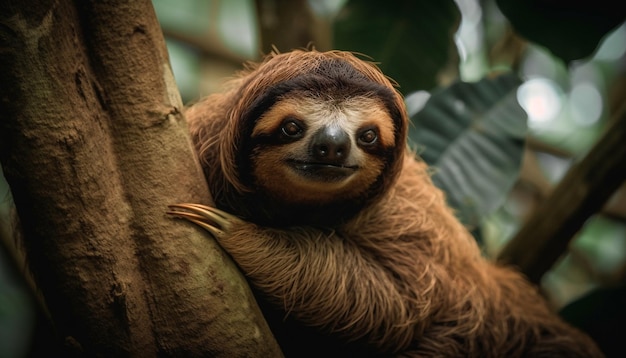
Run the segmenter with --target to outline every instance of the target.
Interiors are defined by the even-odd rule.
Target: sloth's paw
[[[170,210],[166,213],[177,217],[182,218],[198,225],[208,231],[219,240],[225,238],[234,225],[245,224],[245,221],[233,215],[213,207],[211,207],[199,204],[184,203],[182,204],[174,204],[168,206]]]

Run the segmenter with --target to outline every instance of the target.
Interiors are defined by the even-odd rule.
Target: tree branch
[[[583,159],[572,167],[546,200],[534,213],[517,234],[502,250],[498,259],[501,262],[518,266],[533,282],[538,283],[543,275],[566,250],[570,241],[590,216],[599,211],[607,200],[622,184],[626,178],[626,121],[626,111],[622,111],[610,124],[605,133]]]

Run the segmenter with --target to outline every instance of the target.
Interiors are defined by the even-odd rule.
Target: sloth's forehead
[[[381,102],[373,98],[361,97],[342,99],[337,99],[330,97],[318,97],[314,98],[308,97],[303,97],[287,105],[293,105],[297,103],[293,108],[296,115],[306,121],[307,125],[316,126],[339,125],[349,130],[351,126],[357,128],[363,125],[363,121],[373,120],[378,116],[385,113],[385,109]],[[384,118],[379,118],[379,120],[384,120]]]

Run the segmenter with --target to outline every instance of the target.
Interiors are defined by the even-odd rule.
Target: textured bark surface
[[[24,243],[29,262],[56,325],[70,347],[89,356],[278,356],[279,352],[243,278],[218,246],[196,228],[166,216],[167,204],[182,202],[211,202],[180,111],[181,103],[169,65],[166,48],[150,1],[42,1],[34,3],[17,0],[0,3],[0,157],[24,230]]]

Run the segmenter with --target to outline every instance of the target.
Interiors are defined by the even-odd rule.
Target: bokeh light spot
[[[517,95],[518,102],[527,113],[529,118],[529,125],[544,124],[556,118],[561,111],[562,105],[562,92],[559,86],[552,81],[546,78],[534,78],[525,82],[518,88]]]
[[[583,82],[574,86],[569,97],[569,106],[572,119],[580,125],[587,126],[594,124],[600,119],[603,109],[603,105],[602,96],[596,86],[588,82]]]

